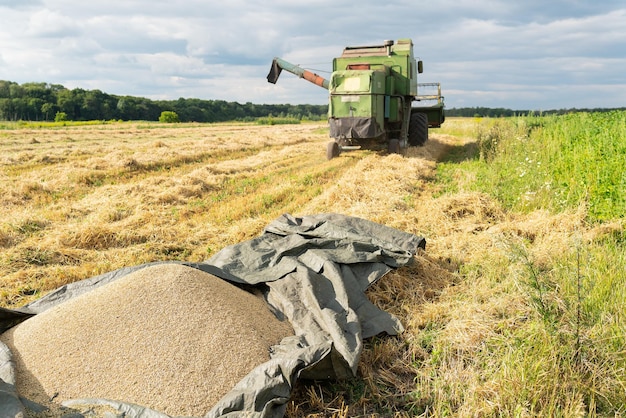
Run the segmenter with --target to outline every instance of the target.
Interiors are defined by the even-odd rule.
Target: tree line
[[[53,121],[61,114],[64,120],[80,121],[99,120],[136,120],[157,121],[163,112],[175,112],[180,122],[224,122],[238,120],[244,121],[273,116],[275,117],[311,120],[326,120],[328,111],[328,105],[255,104],[248,102],[243,104],[221,100],[210,100],[180,98],[176,100],[153,100],[140,97],[111,95],[98,90],[68,89],[61,85],[35,82],[19,84],[14,82],[0,80],[0,120],[15,121]],[[530,110],[515,110],[503,108],[468,107],[445,109],[447,117],[504,117],[530,114],[539,112]],[[616,109],[599,109],[564,109],[541,111],[540,114],[560,114],[578,111],[607,111]]]
[[[223,122],[237,120],[253,120],[257,118],[270,116],[314,120],[326,120],[328,105],[261,104],[230,102],[222,100],[209,100],[180,98],[176,100],[153,100],[140,97],[111,95],[98,90],[85,90],[80,88],[68,89],[61,85],[35,82],[19,84],[14,82],[0,80],[0,120],[16,121],[20,120],[31,121],[53,121],[61,113],[65,120],[79,121],[98,120],[138,120],[157,121],[163,112],[175,112],[181,122]]]
[[[491,117],[495,118],[502,117],[509,117],[534,114],[535,115],[542,115],[555,114],[559,115],[576,112],[606,112],[616,110],[626,110],[626,108],[576,108],[554,109],[538,111],[536,110],[515,110],[504,108],[470,107],[466,107],[462,108],[453,108],[445,110],[446,116],[451,117]]]

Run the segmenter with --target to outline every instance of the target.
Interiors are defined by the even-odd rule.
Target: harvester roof
[[[412,39],[399,39],[395,44],[391,41],[387,41],[382,45],[345,47],[343,52],[341,58],[350,58],[357,57],[378,56],[399,55],[410,55],[413,46]]]

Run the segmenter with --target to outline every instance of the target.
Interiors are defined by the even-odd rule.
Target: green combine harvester
[[[342,150],[367,149],[386,149],[391,153],[401,153],[409,146],[421,146],[428,140],[428,128],[440,127],[445,120],[443,99],[439,82],[418,84],[416,75],[423,72],[422,60],[416,61],[413,54],[413,44],[411,39],[401,39],[396,42],[388,40],[381,45],[369,46],[346,47],[341,56],[333,60],[333,71],[329,80],[277,57],[273,61],[267,80],[274,85],[283,69],[330,91],[328,121],[332,140],[327,146],[327,158],[331,159],[339,155]],[[430,94],[418,95],[418,89],[429,89]],[[430,103],[429,105],[413,106],[414,101]]]

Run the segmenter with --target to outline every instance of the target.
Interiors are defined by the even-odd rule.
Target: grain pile
[[[269,359],[269,347],[294,332],[288,322],[281,322],[271,313],[263,299],[202,271],[176,264],[161,264],[142,269],[48,310],[7,331],[0,338],[12,350],[17,370],[17,390],[24,397],[52,407],[67,399],[84,398],[103,398],[139,404],[172,415],[202,416],[245,375],[253,368]]]

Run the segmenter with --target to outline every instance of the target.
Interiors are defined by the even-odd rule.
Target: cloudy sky
[[[265,80],[274,55],[329,77],[333,57],[340,55],[344,46],[380,44],[387,39],[412,38],[415,54],[425,62],[420,82],[441,82],[447,108],[480,106],[541,110],[582,107],[626,107],[626,3],[622,0],[450,0],[428,1],[403,0],[346,2],[341,0],[269,0],[262,2],[247,0],[0,0],[0,80],[61,84],[69,88],[98,89],[110,94],[139,96],[157,99],[195,98],[258,103],[326,104],[327,91],[285,72],[275,86]]]

